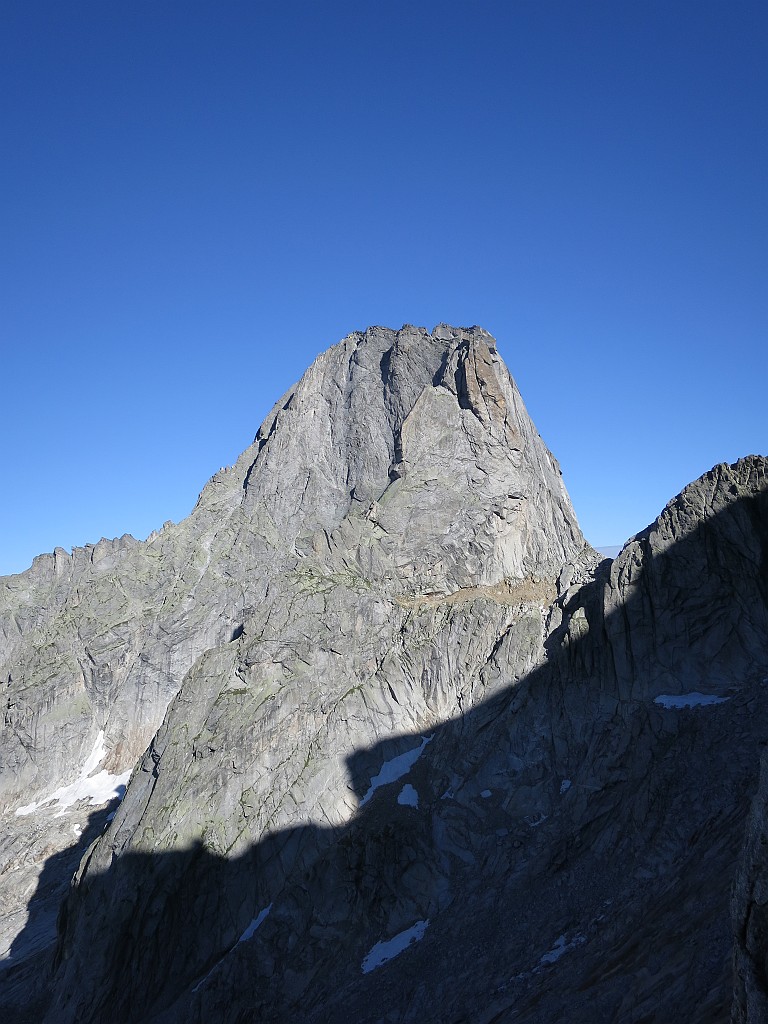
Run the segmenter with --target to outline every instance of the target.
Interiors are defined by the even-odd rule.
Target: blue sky
[[[493,333],[539,430],[559,460],[585,535],[595,544],[619,543],[645,526],[684,485],[717,462],[768,451],[766,392],[768,316],[768,6],[761,2],[393,2],[57,2],[6,3],[0,40],[0,106],[2,110],[0,324],[4,426],[0,442],[0,574],[22,570],[36,553],[130,532],[141,538],[167,519],[183,519],[209,476],[248,445],[269,408],[323,348],[367,324],[480,324]]]

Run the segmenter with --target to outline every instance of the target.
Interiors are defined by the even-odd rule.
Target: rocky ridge
[[[436,328],[354,334],[323,355],[275,408],[238,464],[211,480],[190,518],[140,545],[127,540],[37,561],[28,574],[7,579],[3,599],[9,701],[2,741],[7,820],[19,830],[18,804],[72,778],[103,733],[103,765],[115,774],[141,755],[114,819],[85,852],[60,920],[55,969],[35,1011],[58,1021],[408,1021],[525,1021],[570,1020],[728,1019],[731,992],[729,894],[764,738],[768,668],[768,467],[759,456],[717,468],[689,487],[611,563],[584,544],[554,459],[540,440],[490,336],[479,329]],[[27,953],[11,970],[16,1011],[23,1001]],[[51,812],[39,808],[29,829],[46,838],[56,829]],[[41,938],[34,963],[48,962]]]

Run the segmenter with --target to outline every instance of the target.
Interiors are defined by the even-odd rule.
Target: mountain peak
[[[768,614],[764,569],[768,547],[767,460],[752,458],[705,473],[609,562],[585,545],[560,475],[487,331],[443,325],[357,331],[322,353],[275,406],[235,465],[211,478],[190,516],[140,542],[125,538],[47,557],[0,586],[0,676],[5,682],[0,795],[4,805],[3,931],[12,962],[3,998],[19,1015],[61,1024],[341,1021],[484,1019],[528,1021],[620,1019],[628,1007],[649,1019],[690,1019],[692,1006],[725,1005],[729,885],[765,732]],[[758,870],[747,864],[739,897],[739,919],[755,922],[738,961],[747,973],[761,926],[750,901]],[[52,970],[38,970],[57,912],[66,892]],[[754,824],[754,850],[764,829],[764,814]],[[690,955],[678,956],[683,926]]]

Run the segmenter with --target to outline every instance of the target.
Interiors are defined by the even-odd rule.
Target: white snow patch
[[[240,944],[248,941],[254,934],[269,914],[272,908],[273,904],[269,904],[267,907],[260,911],[256,918],[253,919],[238,939],[211,968],[191,991],[194,994],[201,988],[216,971],[230,953]]]
[[[411,784],[405,784],[398,796],[397,801],[399,805],[410,806],[418,809],[419,801],[418,793],[416,790]]]
[[[104,740],[104,731],[100,730],[97,737],[92,751],[84,764],[80,774],[80,778],[87,778],[92,774],[104,758],[106,751]]]
[[[269,904],[267,907],[260,911],[256,918],[251,921],[238,940],[239,944],[249,940],[260,926],[269,914],[272,908],[272,904]]]
[[[370,951],[363,960],[361,966],[362,973],[366,974],[382,965],[397,956],[415,942],[419,941],[423,938],[429,923],[428,919],[417,922],[409,928],[404,930],[388,940],[377,943]]]
[[[655,698],[654,703],[658,704],[668,709],[680,709],[694,707],[715,705],[728,701],[729,697],[721,697],[713,695],[708,695],[694,691],[688,693],[677,695],[660,695]]]
[[[551,950],[544,954],[539,961],[539,965],[550,964],[554,963],[562,957],[566,953],[577,946],[585,943],[585,936],[581,935],[576,935],[569,943],[565,935],[561,935],[555,942]]]
[[[572,783],[570,779],[564,779],[561,783],[559,791],[561,795],[565,794],[571,787]]]
[[[130,769],[118,775],[112,775],[103,769],[94,775],[93,773],[105,755],[104,732],[100,731],[92,751],[84,764],[79,777],[75,782],[56,790],[53,794],[38,801],[18,808],[14,813],[18,816],[27,816],[49,805],[58,805],[59,810],[55,817],[63,816],[67,808],[82,800],[88,800],[92,807],[107,803],[115,797],[122,797],[131,774]]]
[[[384,762],[378,774],[371,779],[370,787],[360,803],[360,807],[364,806],[370,799],[375,791],[382,786],[397,781],[409,772],[422,753],[426,745],[432,740],[433,736],[422,737],[420,745],[389,760]]]
[[[486,799],[492,796],[492,792],[490,789],[486,789],[482,791],[481,790],[480,796],[481,798]]]

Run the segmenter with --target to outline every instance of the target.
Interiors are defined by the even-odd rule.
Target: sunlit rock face
[[[442,326],[434,330],[373,328],[350,336],[321,356],[273,410],[244,456],[210,482],[189,519],[142,544],[127,540],[38,560],[29,573],[6,580],[3,609],[13,715],[6,718],[4,783],[10,827],[51,837],[64,814],[84,813],[51,794],[135,767],[116,815],[82,859],[60,915],[55,957],[38,941],[35,1018],[57,1022],[468,1021],[723,1020],[730,1006],[732,937],[728,901],[766,725],[768,662],[768,471],[758,456],[714,470],[688,488],[612,562],[600,559],[582,539],[555,461],[532,424],[488,333]],[[21,1014],[27,979],[21,954],[11,966],[13,1013]],[[30,950],[28,922],[15,947]]]
[[[436,328],[433,333],[408,326],[397,332],[379,327],[351,335],[318,358],[295,388],[280,400],[238,463],[212,477],[192,514],[180,525],[169,524],[143,544],[129,537],[38,558],[27,572],[0,581],[0,677],[6,681],[6,712],[0,739],[5,756],[0,771],[0,807],[13,808],[71,781],[73,767],[83,765],[101,729],[106,733],[108,769],[125,770],[144,751],[185,674],[205,651],[230,640],[252,608],[262,603],[273,579],[322,567],[372,580],[392,593],[450,592],[468,586],[523,579],[532,572],[552,574],[584,546],[557,464],[537,434],[490,335],[479,329]]]

